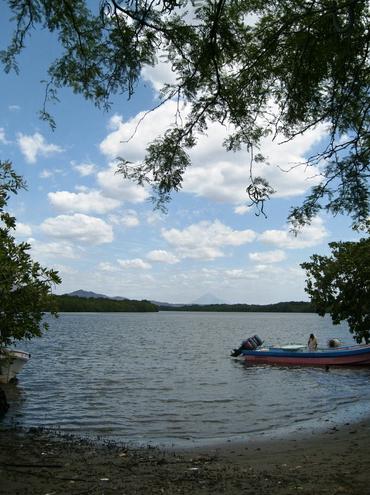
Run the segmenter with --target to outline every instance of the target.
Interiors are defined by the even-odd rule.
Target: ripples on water
[[[309,429],[330,421],[346,421],[367,410],[370,397],[369,383],[370,369],[332,368],[329,373],[320,368],[291,368],[260,366],[247,367],[230,357],[230,351],[243,339],[256,333],[269,344],[305,343],[310,333],[315,333],[323,345],[329,337],[340,337],[344,343],[354,343],[345,326],[333,328],[329,319],[310,314],[226,313],[191,313],[161,312],[146,314],[62,314],[59,319],[50,321],[50,331],[41,339],[36,339],[20,347],[31,352],[32,358],[20,375],[18,384],[6,385],[6,392],[11,402],[11,409],[4,421],[6,425],[17,423],[23,426],[40,426],[58,428],[62,431],[137,443],[184,446],[265,435],[281,434],[301,428]]]

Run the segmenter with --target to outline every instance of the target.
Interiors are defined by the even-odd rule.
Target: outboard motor
[[[254,350],[261,346],[263,343],[263,342],[259,337],[258,335],[255,335],[247,339],[242,342],[242,348],[245,349],[250,350]]]
[[[241,347],[239,348],[235,348],[231,353],[231,357],[237,357],[242,353],[242,349]]]
[[[243,350],[254,350],[261,346],[263,342],[258,335],[255,335],[243,341],[240,347],[236,349],[235,348],[231,354],[232,357],[237,357],[241,354],[242,354]]]
[[[257,347],[259,347],[263,345],[263,341],[262,340],[258,335],[254,335],[253,337],[257,344]]]

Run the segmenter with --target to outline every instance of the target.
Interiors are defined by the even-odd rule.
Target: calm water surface
[[[146,314],[129,313],[111,314],[62,314],[58,320],[51,320],[49,332],[42,337],[19,347],[32,353],[32,358],[19,376],[18,383],[5,386],[12,407],[2,423],[6,426],[16,423],[25,427],[42,426],[66,432],[140,444],[187,446],[276,435],[298,430],[306,431],[356,419],[370,412],[370,369],[333,368],[327,373],[324,369],[257,366],[248,367],[230,357],[230,351],[245,338],[257,333],[267,344],[305,343],[311,331],[317,335],[320,343],[325,344],[329,337],[339,337],[345,343],[354,344],[346,326],[332,327],[330,319],[311,314],[232,313],[199,313],[161,312]]]

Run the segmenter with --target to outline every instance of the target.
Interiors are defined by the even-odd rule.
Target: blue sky
[[[314,253],[327,254],[327,243],[334,240],[354,240],[357,236],[350,228],[350,219],[343,217],[334,218],[321,215],[297,237],[290,235],[286,220],[290,207],[300,204],[304,195],[315,182],[316,170],[294,169],[288,173],[284,171],[310,154],[325,138],[325,129],[319,128],[283,146],[266,139],[261,150],[269,157],[269,164],[261,166],[255,173],[266,177],[277,192],[266,208],[268,217],[256,216],[249,207],[245,191],[249,174],[248,152],[226,153],[221,146],[226,131],[220,126],[213,125],[191,153],[193,165],[185,175],[182,192],[174,194],[166,215],[153,211],[149,198],[150,191],[123,180],[115,171],[117,155],[137,163],[143,158],[146,145],[173,121],[176,104],[169,102],[147,116],[130,142],[124,142],[132,134],[141,115],[158,103],[157,94],[161,82],[172,79],[168,67],[162,64],[143,70],[143,79],[131,101],[124,95],[114,97],[111,111],[103,112],[65,88],[59,92],[60,103],[49,107],[58,125],[55,131],[37,117],[42,106],[47,65],[57,55],[57,46],[49,35],[34,33],[19,60],[20,75],[0,73],[0,158],[11,160],[16,171],[26,179],[29,188],[10,201],[10,208],[18,222],[16,237],[20,240],[28,240],[32,246],[32,256],[46,266],[58,269],[63,281],[55,293],[64,293],[79,289],[131,298],[184,303],[189,303],[208,293],[227,303],[269,303],[287,300],[307,300],[304,290],[304,273],[298,265]],[[9,24],[4,15],[1,22],[0,49],[5,47],[9,39]]]

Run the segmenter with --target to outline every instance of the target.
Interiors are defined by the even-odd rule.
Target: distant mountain
[[[117,300],[127,300],[127,298],[122,297],[118,296],[110,297],[103,294],[95,293],[96,292],[81,290],[82,289],[78,290],[63,295],[68,296],[84,298],[95,298]]]
[[[150,302],[158,306],[165,307],[171,307],[175,308],[179,307],[183,307],[185,305],[182,303],[174,303],[162,302],[151,300]]]
[[[192,304],[199,305],[219,304],[225,304],[225,302],[221,300],[212,294],[211,293],[207,293],[202,296],[194,301]]]
[[[95,293],[96,292],[81,290],[81,289],[62,295],[67,296],[85,298],[94,298],[107,299],[121,301],[128,300],[128,298],[123,297],[119,296],[115,296],[111,297],[103,294]],[[181,307],[185,305],[183,304],[153,301],[149,301],[153,304],[158,305],[156,306]]]

